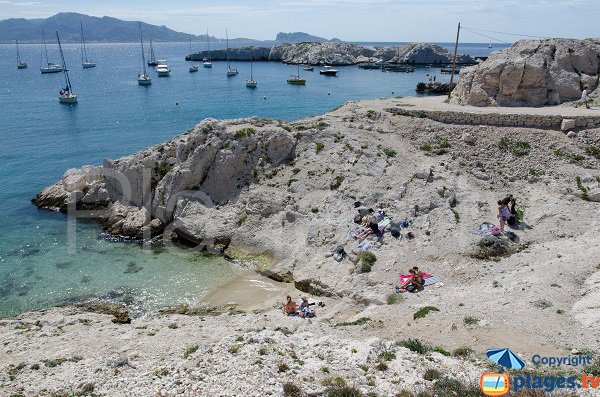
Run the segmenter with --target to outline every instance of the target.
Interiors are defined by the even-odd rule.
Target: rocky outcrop
[[[202,244],[224,250],[229,245],[229,236],[222,231],[221,223],[213,221],[222,217],[217,211],[219,205],[235,200],[242,189],[253,181],[255,168],[267,169],[278,166],[294,157],[296,141],[292,134],[278,126],[252,119],[223,122],[207,119],[193,129],[163,144],[154,146],[136,154],[116,160],[105,160],[101,167],[85,166],[80,169],[68,170],[60,181],[39,193],[33,202],[40,207],[58,209],[65,212],[71,208],[84,209],[105,209],[97,214],[103,221],[108,233],[135,238],[148,238],[160,233],[166,228],[187,242],[197,245]],[[275,194],[267,196],[248,196],[247,212],[268,216],[282,209],[282,198]]]
[[[438,45],[429,43],[414,43],[398,48],[397,52],[389,62],[394,63],[425,64],[448,64],[453,62],[453,54],[451,54],[449,50]],[[475,60],[470,55],[462,54],[457,56],[457,63],[462,64],[475,64]]]
[[[525,40],[517,42],[509,48],[492,53],[486,61],[478,65],[461,70],[458,84],[452,95],[451,103],[479,106],[534,106],[555,105],[580,98],[582,88],[587,85],[593,90],[597,88],[600,75],[600,40],[596,39],[579,40],[571,39],[549,39],[545,40]]]
[[[206,57],[216,61],[222,61],[227,60],[227,55],[231,61],[274,61],[295,64],[328,65],[353,65],[361,63],[371,63],[381,60],[393,63],[426,64],[446,64],[452,62],[453,55],[446,49],[438,45],[427,43],[417,43],[400,47],[360,46],[355,44],[337,41],[311,42],[291,43],[287,42],[275,45],[271,48],[265,47],[249,47],[229,49],[229,55],[224,49],[207,52],[200,52],[192,54],[186,56],[186,60],[200,61]],[[460,64],[475,64],[473,58],[468,55],[460,55],[457,60]]]

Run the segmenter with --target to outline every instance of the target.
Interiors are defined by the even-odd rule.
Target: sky
[[[274,39],[277,32],[291,32],[300,31],[328,38],[339,38],[346,41],[395,42],[427,41],[440,42],[451,42],[455,40],[458,23],[483,35],[478,35],[465,29],[461,31],[461,42],[513,42],[523,37],[496,33],[497,32],[543,37],[583,38],[600,36],[598,17],[600,16],[600,0],[362,0],[167,0],[41,0],[37,1],[15,0],[0,0],[0,19],[15,18],[44,18],[60,12],[76,12],[96,16],[110,16],[127,20],[138,20],[171,28],[178,31],[201,34],[208,29],[213,36],[224,36],[227,28],[231,37],[243,37],[266,40]]]

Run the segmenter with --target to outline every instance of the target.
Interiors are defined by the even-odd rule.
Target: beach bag
[[[397,228],[391,227],[390,230],[390,234],[395,238],[399,238],[400,236],[400,232]]]
[[[520,222],[522,222],[524,218],[525,207],[522,205],[518,205],[516,208],[516,219]]]

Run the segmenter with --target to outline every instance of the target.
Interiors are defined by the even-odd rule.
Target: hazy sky
[[[209,29],[212,35],[223,36],[227,27],[230,37],[246,37],[260,39],[273,39],[277,32],[302,31],[329,38],[335,37],[350,41],[454,41],[458,21],[468,27],[536,36],[583,38],[600,36],[600,0],[372,0],[171,0],[42,0],[38,1],[0,0],[0,19],[19,17],[28,18],[48,17],[58,12],[77,12],[98,16],[111,16],[128,20],[142,20],[149,23],[167,26],[175,30],[199,34]],[[487,42],[488,38],[478,36],[465,30],[461,33],[463,42]],[[504,41],[515,41],[519,37],[489,33],[485,34]]]

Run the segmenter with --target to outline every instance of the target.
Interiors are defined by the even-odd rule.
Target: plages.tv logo
[[[507,348],[500,349],[488,349],[486,354],[489,359],[499,365],[499,371],[496,373],[485,373],[481,376],[480,383],[481,389],[484,395],[494,397],[507,395],[510,391],[510,379],[508,375],[503,373],[503,368],[513,369],[517,370],[521,369],[525,366],[525,362],[517,355]]]

